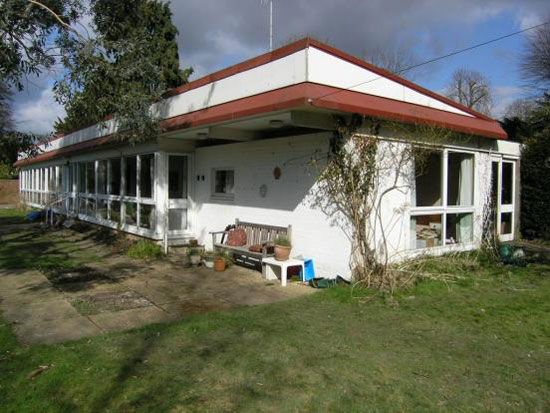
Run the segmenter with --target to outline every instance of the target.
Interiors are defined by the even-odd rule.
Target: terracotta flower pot
[[[278,261],[285,261],[289,259],[291,248],[292,247],[288,246],[275,245],[274,251],[275,253],[275,259]]]
[[[225,271],[226,267],[226,263],[224,259],[215,259],[214,262],[214,270],[218,272],[222,272]]]

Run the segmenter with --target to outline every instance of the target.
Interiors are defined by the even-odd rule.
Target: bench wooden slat
[[[249,251],[249,247],[253,245],[260,245],[266,243],[273,243],[278,236],[283,235],[287,236],[290,241],[291,230],[291,226],[285,227],[257,223],[245,222],[235,219],[235,228],[241,228],[245,231],[247,238],[247,242],[245,246],[238,247],[236,246],[229,246],[216,241],[216,235],[226,233],[223,231],[211,232],[213,239],[213,246],[217,249],[225,249],[231,251],[236,254],[260,259],[263,257],[275,255],[273,254],[265,254],[262,252],[255,252]]]

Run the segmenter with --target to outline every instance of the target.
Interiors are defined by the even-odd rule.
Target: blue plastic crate
[[[305,282],[309,281],[315,278],[314,264],[312,259],[305,259],[304,262],[305,273],[303,277],[302,281]]]

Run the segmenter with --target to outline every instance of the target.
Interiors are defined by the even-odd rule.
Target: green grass
[[[143,259],[157,259],[161,258],[163,254],[161,246],[149,240],[140,240],[132,245],[128,248],[127,255],[132,258]]]
[[[0,225],[18,224],[25,222],[25,217],[28,212],[22,209],[0,209]]]
[[[353,299],[351,289],[342,287],[328,289],[304,298],[273,304],[191,316],[177,323],[150,326],[141,329],[56,345],[20,346],[15,339],[10,326],[0,321],[0,401],[5,412],[68,411],[316,411],[549,411],[550,404],[550,266],[530,265],[526,268],[506,267],[470,257],[430,262],[430,271],[459,271],[464,278],[455,283],[423,282],[397,294],[391,302],[364,290],[353,291],[356,297],[372,296],[370,300]],[[52,364],[50,368],[32,380],[26,376],[39,366]],[[81,264],[90,258],[71,251],[68,258]],[[12,262],[5,256],[10,250],[3,244],[0,248],[0,263]],[[63,250],[63,240],[57,240],[52,244]],[[42,242],[42,238],[36,237],[27,243]]]

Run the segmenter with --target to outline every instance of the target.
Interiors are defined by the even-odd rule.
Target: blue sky
[[[423,61],[522,29],[550,19],[549,0],[363,0],[348,0],[341,2],[330,0],[274,0],[275,47],[309,35],[354,55],[363,56],[373,49],[391,50],[403,45],[412,50],[417,61]],[[265,52],[268,47],[268,8],[258,0],[172,0],[173,22],[181,32],[178,39],[181,67],[193,66],[196,72],[194,79]],[[489,79],[493,88],[494,103],[493,116],[500,117],[508,103],[526,95],[518,71],[519,59],[525,43],[525,35],[518,36],[449,58],[414,71],[414,81],[427,88],[441,93],[456,69],[463,68],[479,71]],[[27,90],[15,97],[14,113],[19,129],[43,133],[50,131],[56,118],[64,115],[63,108],[55,103],[51,87],[55,74],[34,79]]]

